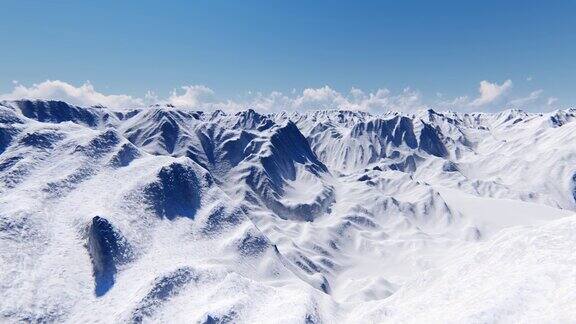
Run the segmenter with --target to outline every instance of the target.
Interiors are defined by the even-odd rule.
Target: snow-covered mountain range
[[[159,106],[132,110],[114,110],[101,107],[79,107],[56,101],[22,101],[0,102],[0,322],[35,322],[340,323],[423,322],[427,323],[554,322],[572,322],[576,316],[576,216],[576,109],[533,114],[513,109],[492,114],[425,111],[412,114],[390,112],[378,115],[362,112],[327,110],[263,114],[250,110],[235,113],[205,112]]]

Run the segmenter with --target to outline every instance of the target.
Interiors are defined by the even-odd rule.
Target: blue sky
[[[449,107],[461,105],[476,110],[495,110],[515,102],[531,109],[545,110],[555,106],[565,107],[576,104],[576,1],[284,1],[49,1],[3,0],[0,24],[0,89],[1,99],[20,95],[55,96],[59,93],[67,99],[72,91],[91,90],[101,96],[121,95],[146,102],[187,96],[197,101],[247,103],[267,100],[282,92],[281,102],[310,99],[304,93],[306,89],[313,90],[312,99],[333,104],[355,102],[353,88],[361,91],[364,97],[377,96],[379,90],[387,90],[388,102],[406,100],[402,96],[417,95],[418,105]],[[36,86],[47,80],[59,80],[77,90],[50,83],[45,86],[59,87],[47,95]],[[496,94],[496,98],[484,106],[478,105]],[[83,94],[71,95],[82,103]],[[144,99],[148,90],[154,93]]]

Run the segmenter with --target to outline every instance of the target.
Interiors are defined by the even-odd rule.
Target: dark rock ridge
[[[152,209],[160,216],[171,220],[178,216],[192,218],[193,219],[200,204],[200,184],[196,174],[190,166],[178,163],[174,163],[170,165],[162,168],[157,175],[157,180],[149,184],[144,190],[145,196]]]
[[[104,218],[96,215],[92,220],[89,230],[87,247],[92,261],[95,284],[95,292],[96,296],[102,296],[111,289],[115,282],[115,277],[119,266],[131,260],[133,256],[129,244],[118,230],[114,228],[112,224]]]

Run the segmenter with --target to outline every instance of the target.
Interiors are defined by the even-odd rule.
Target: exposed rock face
[[[95,292],[96,296],[102,296],[114,285],[116,273],[119,266],[129,261],[132,257],[132,252],[128,244],[124,238],[106,219],[96,215],[92,220],[89,230],[87,247],[92,261],[95,281]]]

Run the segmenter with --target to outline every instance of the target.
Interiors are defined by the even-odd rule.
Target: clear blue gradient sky
[[[221,96],[234,98],[250,91],[281,91],[287,93],[293,89],[316,88],[326,85],[344,93],[354,86],[370,92],[383,87],[396,91],[410,87],[430,96],[440,93],[452,97],[477,95],[479,82],[485,80],[501,84],[510,78],[518,95],[541,89],[565,105],[576,105],[576,1],[451,1],[113,1],[46,1],[2,0],[0,23],[0,93],[8,93],[14,86],[12,80],[28,85],[50,79],[80,85],[88,80],[102,92],[143,96],[149,89],[163,95],[183,85],[202,84],[214,89]]]

